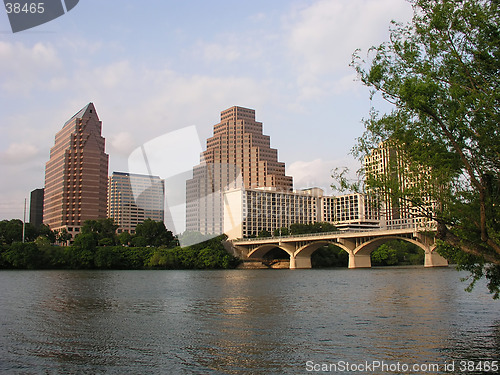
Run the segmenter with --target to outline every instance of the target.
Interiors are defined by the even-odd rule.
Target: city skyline
[[[369,93],[355,78],[355,73],[348,65],[355,48],[366,49],[387,39],[391,19],[406,21],[411,17],[411,6],[403,0],[365,1],[263,2],[228,7],[226,2],[176,4],[169,2],[152,2],[156,10],[138,9],[139,4],[124,1],[119,9],[90,0],[82,3],[65,16],[27,32],[11,34],[5,13],[0,13],[0,83],[2,99],[0,103],[2,138],[0,142],[0,165],[3,177],[0,187],[0,219],[22,218],[24,199],[30,191],[43,186],[43,165],[48,158],[48,150],[59,125],[68,118],[68,112],[88,102],[98,103],[100,117],[104,124],[103,135],[107,140],[106,152],[111,155],[109,171],[125,171],[127,158],[132,150],[152,139],[187,126],[195,125],[201,139],[207,139],[220,109],[238,105],[255,108],[265,123],[265,133],[272,138],[272,147],[279,150],[279,160],[287,164],[286,174],[294,177],[295,188],[318,186],[328,189],[331,179],[329,171],[335,167],[348,166],[355,170],[359,163],[347,154],[363,131],[361,119],[368,116],[370,106]]]

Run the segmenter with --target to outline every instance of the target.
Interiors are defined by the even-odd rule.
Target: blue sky
[[[370,106],[368,90],[359,83],[349,63],[356,47],[363,50],[387,40],[390,20],[409,21],[412,7],[404,0],[350,0],[196,1],[80,0],[79,4],[64,16],[36,28],[12,34],[5,10],[0,12],[0,219],[22,218],[24,201],[30,191],[44,185],[44,169],[55,134],[72,115],[89,102],[93,102],[102,121],[107,152],[110,156],[110,171],[127,171],[127,158],[140,145],[170,132],[195,125],[203,148],[222,110],[237,105],[255,109],[257,120],[264,123],[264,133],[271,137],[271,146],[278,149],[280,161],[286,162],[287,174],[294,176],[295,188],[319,186],[329,190],[331,168],[347,166],[355,170],[359,164],[348,153],[363,131],[362,118],[367,117]]]

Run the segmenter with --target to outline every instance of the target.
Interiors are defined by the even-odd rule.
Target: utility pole
[[[23,220],[22,237],[22,243],[26,242],[25,241],[25,231],[26,213],[26,207],[27,201],[25,197],[24,203]]]

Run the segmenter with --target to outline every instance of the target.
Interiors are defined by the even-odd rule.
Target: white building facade
[[[316,188],[290,192],[267,188],[257,189],[234,189],[224,192],[224,233],[231,239],[257,236],[264,231],[272,234],[276,230],[283,227],[288,228],[293,224],[311,224],[317,222],[327,222],[335,224],[339,229],[358,228],[366,229],[379,227],[379,217],[376,206],[371,206],[363,194],[351,194],[343,196],[325,196],[322,189]]]

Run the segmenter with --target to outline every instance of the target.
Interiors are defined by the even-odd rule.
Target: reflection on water
[[[362,270],[243,270],[221,271],[1,271],[0,279],[0,373],[92,373],[253,374],[306,373],[306,361],[321,363],[378,361],[409,363],[445,363],[454,360],[492,360],[500,358],[500,314],[498,306],[479,284],[472,293],[463,292],[464,284],[459,282],[460,274],[452,269],[430,269],[411,267]]]

